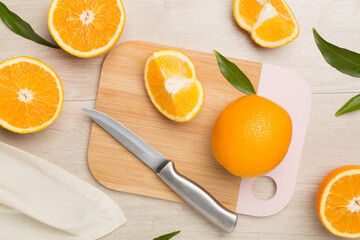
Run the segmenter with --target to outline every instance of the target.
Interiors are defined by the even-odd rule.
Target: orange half
[[[152,102],[157,109],[169,119],[180,122],[185,122],[191,120],[198,113],[204,102],[204,92],[203,87],[196,77],[195,66],[188,56],[177,50],[164,49],[152,53],[148,58],[146,62],[144,75],[146,90]]]
[[[48,26],[51,34],[60,47],[71,54],[80,57],[93,57],[108,51],[118,40],[123,30],[125,22],[125,12],[123,4],[121,0],[53,0],[48,13]]]
[[[299,27],[296,18],[287,4],[284,0],[234,0],[233,7],[233,11],[234,17],[239,26],[249,32],[255,42],[261,46],[270,48],[282,46],[294,40],[299,35]]]
[[[332,171],[323,180],[318,189],[316,199],[316,206],[319,217],[324,226],[332,233],[337,236],[348,238],[360,238],[360,166],[343,166]]]
[[[27,57],[16,57],[0,63],[0,125],[11,131],[19,133],[29,133],[41,130],[53,123],[59,115],[63,105],[64,98],[62,85],[58,76],[49,66],[42,62],[33,58]]]

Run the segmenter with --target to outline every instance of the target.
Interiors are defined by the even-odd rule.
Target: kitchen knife
[[[227,209],[223,206],[204,189],[194,182],[177,172],[172,161],[167,160],[164,156],[157,151],[128,129],[123,125],[112,118],[98,111],[89,109],[82,109],[85,113],[129,150],[141,160],[149,167],[173,190],[184,200],[187,202],[202,215],[220,228],[228,233],[231,233],[236,225],[237,219],[237,214]]]

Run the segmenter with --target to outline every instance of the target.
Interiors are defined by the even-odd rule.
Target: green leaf
[[[174,232],[164,235],[161,236],[153,239],[154,240],[168,240],[175,236],[176,235],[180,233],[180,231],[175,231],[177,232]]]
[[[17,15],[13,12],[8,9],[5,4],[3,4],[0,0],[0,17],[6,25],[8,27],[14,32],[19,35],[25,38],[46,46],[54,48],[61,48],[57,45],[49,42],[37,34],[28,23],[23,20]]]
[[[225,58],[225,57],[215,50],[214,51],[214,52],[216,56],[219,67],[224,77],[236,88],[242,92],[248,94],[256,94],[255,90],[252,84],[246,75],[232,62]]]
[[[360,94],[357,95],[351,99],[341,108],[335,113],[335,116],[339,116],[345,113],[352,112],[360,109]]]
[[[343,48],[338,47],[324,40],[317,32],[313,27],[313,33],[315,41],[321,53],[325,59],[331,66],[344,73],[356,77],[360,77],[360,54]]]

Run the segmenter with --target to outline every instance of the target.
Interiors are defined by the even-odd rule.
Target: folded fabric
[[[97,239],[111,232],[127,221],[118,205],[112,200],[99,190],[62,169],[42,159],[0,142],[0,240],[88,240]]]

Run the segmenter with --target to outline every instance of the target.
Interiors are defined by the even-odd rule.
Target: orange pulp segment
[[[197,80],[196,75],[195,67],[190,58],[180,51],[164,49],[152,53],[148,58],[146,62],[144,75],[146,90],[152,102],[157,109],[169,119],[180,122],[185,122],[191,120],[199,112],[204,100],[204,92],[202,84]]]
[[[121,0],[109,0],[105,1],[101,0],[53,0],[50,7],[48,15],[48,24],[50,32],[57,43],[66,51],[78,57],[93,57],[108,51],[118,40],[122,32],[125,22],[125,11]]]
[[[250,33],[254,41],[261,46],[266,47],[277,47],[282,46],[294,40],[299,35],[299,27],[296,19],[291,10],[284,0],[234,0],[233,9],[233,13],[238,25]]]
[[[332,233],[337,236],[348,238],[360,238],[360,166],[343,166],[332,171],[323,180],[318,189],[316,199],[316,206],[319,217],[324,226]]]
[[[19,133],[29,133],[38,131],[48,126],[56,120],[60,113],[63,103],[63,89],[59,78],[55,72],[47,65],[38,60],[28,57],[16,57],[0,63],[0,125],[11,131]]]

